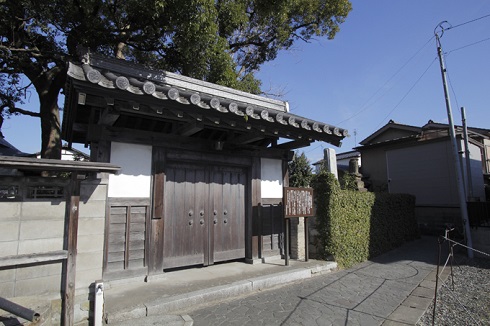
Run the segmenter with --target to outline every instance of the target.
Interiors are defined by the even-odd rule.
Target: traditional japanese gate
[[[154,70],[127,62],[97,55],[87,50],[81,53],[80,61],[69,63],[66,93],[66,110],[63,116],[63,139],[70,144],[75,143],[90,145],[92,162],[120,162],[121,170],[118,183],[110,181],[112,192],[106,216],[106,234],[104,264],[104,278],[112,279],[147,275],[150,279],[169,268],[199,264],[208,265],[219,261],[244,258],[251,262],[263,258],[263,254],[280,255],[282,228],[276,224],[277,196],[268,197],[261,192],[263,184],[284,182],[287,178],[281,173],[274,179],[269,180],[266,173],[263,177],[261,159],[265,158],[287,162],[291,157],[292,150],[307,146],[316,141],[324,141],[338,146],[343,138],[347,136],[347,131],[328,124],[292,114],[287,102],[267,98],[168,72]],[[261,223],[261,207],[272,207],[265,223]],[[137,148],[142,157],[135,156],[130,149]]]
[[[164,216],[163,267],[168,268],[198,264],[209,265],[215,262],[241,258],[245,258],[245,192],[246,174],[244,170],[240,168],[215,166],[200,166],[191,164],[171,163],[166,166],[166,178],[164,194]]]

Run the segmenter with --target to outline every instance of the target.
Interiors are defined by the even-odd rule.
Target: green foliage
[[[322,169],[313,177],[312,186],[314,189],[315,202],[316,208],[316,228],[319,235],[315,240],[321,256],[326,259],[328,255],[325,251],[327,247],[327,240],[331,237],[330,226],[331,216],[330,201],[333,196],[341,190],[338,181],[332,173],[329,173],[326,169]]]
[[[419,236],[414,210],[415,200],[413,196],[404,194],[373,193],[348,190],[342,190],[333,175],[326,173],[320,173],[313,182],[317,207],[317,227],[319,234],[319,244],[325,256],[332,255],[341,267],[348,267],[395,248],[405,242]]]
[[[358,190],[358,186],[356,181],[356,177],[354,174],[345,172],[339,174],[339,181],[342,189],[347,190],[354,190],[352,191]]]
[[[41,117],[41,126],[52,126],[42,130],[43,134],[54,135],[59,132],[57,97],[64,86],[64,78],[67,60],[78,57],[77,48],[81,46],[102,54],[140,63],[152,68],[158,68],[253,93],[260,93],[260,81],[253,75],[263,63],[274,59],[279,51],[289,49],[297,41],[307,41],[316,36],[325,36],[332,40],[352,8],[349,0],[151,0],[147,1],[135,0],[116,1],[110,0],[1,0],[0,5],[0,39],[0,73],[10,77],[10,84],[0,82],[1,101],[0,115],[5,117],[14,112]],[[11,89],[27,91],[16,76],[23,75],[29,79],[38,94],[41,105],[39,113],[16,109],[13,105],[18,97]],[[55,140],[47,138],[42,147],[48,146]]]
[[[296,152],[295,152],[292,160],[288,163],[289,181],[289,186],[294,187],[309,187],[313,176],[313,170],[311,166],[309,161],[304,153],[298,156]]]
[[[371,241],[376,241],[370,237],[371,225],[371,208],[375,202],[373,193],[364,193],[346,190],[337,192],[330,200],[330,236],[326,242],[326,252],[334,256],[338,264],[343,267],[349,267],[356,263],[364,261],[370,257],[369,252]]]

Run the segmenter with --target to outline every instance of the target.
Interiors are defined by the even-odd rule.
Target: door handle
[[[215,218],[213,221],[214,224],[217,224],[218,222],[217,218],[216,220]]]
[[[200,219],[200,224],[203,225],[204,223],[204,219]]]

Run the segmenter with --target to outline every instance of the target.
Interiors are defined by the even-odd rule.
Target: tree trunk
[[[66,73],[65,69],[58,69],[55,71],[51,71],[45,76],[47,82],[37,86],[36,89],[39,95],[41,126],[41,137],[42,141],[41,146],[41,158],[57,159],[61,159],[61,150],[62,146],[61,137],[61,126],[58,102],[59,94],[66,80]]]

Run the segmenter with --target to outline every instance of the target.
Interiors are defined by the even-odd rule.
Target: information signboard
[[[313,188],[306,188],[284,187],[284,218],[299,217],[305,217],[314,216],[313,201]]]

